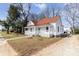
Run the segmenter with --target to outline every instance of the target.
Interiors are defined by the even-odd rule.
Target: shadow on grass
[[[33,55],[39,51],[51,45],[52,44],[53,44],[63,39],[61,38],[49,38],[35,37],[29,37],[31,38],[26,38],[14,40],[8,40],[8,42],[13,49],[19,54],[17,55],[24,56],[29,56]]]

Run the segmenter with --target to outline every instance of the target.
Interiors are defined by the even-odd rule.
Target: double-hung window
[[[49,29],[49,27],[46,27],[46,31],[50,30]]]

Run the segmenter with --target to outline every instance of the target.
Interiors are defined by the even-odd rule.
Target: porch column
[[[54,24],[54,35],[56,38],[57,31],[56,24]]]

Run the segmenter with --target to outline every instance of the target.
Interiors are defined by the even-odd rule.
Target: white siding
[[[54,35],[54,30],[55,32],[54,28],[54,24],[50,24],[48,25],[37,27],[41,29],[36,31],[39,33],[37,34],[44,37],[49,37]],[[48,27],[48,29],[45,28]]]
[[[35,28],[36,27],[28,27],[28,29],[27,31],[25,27],[25,35],[31,36],[35,35],[35,31],[36,33]]]
[[[57,23],[56,23],[56,35],[59,35],[64,33],[64,30],[61,21],[59,20],[57,21]],[[58,28],[60,28],[58,29]],[[59,31],[58,31],[59,30]]]
[[[43,28],[42,26],[39,32],[39,34],[40,36],[49,37],[49,26],[47,31],[46,28],[48,26],[44,26]]]

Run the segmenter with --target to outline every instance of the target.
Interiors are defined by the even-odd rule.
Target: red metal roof
[[[45,25],[51,23],[56,23],[58,19],[59,21],[60,17],[59,16],[55,16],[51,18],[45,18],[40,20],[35,23],[36,26]]]

